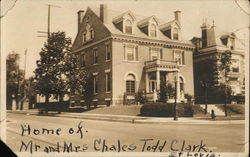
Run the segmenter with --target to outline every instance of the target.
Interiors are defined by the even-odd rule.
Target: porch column
[[[157,86],[157,90],[160,90],[160,71],[157,70],[156,72],[156,76]]]
[[[150,92],[149,91],[149,76],[148,72],[145,72],[145,76],[146,86],[146,93]]]

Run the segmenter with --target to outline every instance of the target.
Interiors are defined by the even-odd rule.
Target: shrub
[[[187,93],[185,95],[184,93],[184,97],[188,100],[186,101],[190,102],[192,101],[193,96]]]
[[[202,114],[200,113],[204,114],[204,109],[201,107],[199,107],[201,106],[196,104],[192,106],[193,110],[193,114]]]
[[[147,103],[147,97],[146,99],[145,93],[141,92],[137,92],[135,95],[135,97],[136,101],[140,103],[141,104],[145,104],[146,101]]]
[[[147,116],[168,117],[173,117],[174,115],[174,104],[171,103],[171,104],[159,102],[151,102],[149,103],[145,103],[147,104],[143,105],[140,111],[141,115],[143,116]],[[194,112],[193,111],[192,105],[185,103],[178,103],[177,106],[177,111],[178,117],[192,117]]]

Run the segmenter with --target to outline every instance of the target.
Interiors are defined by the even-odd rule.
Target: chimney
[[[205,19],[207,18],[203,19],[203,22],[201,27],[202,35],[202,48],[204,48],[208,46],[208,39],[210,26],[207,24],[207,19]]]
[[[84,16],[84,11],[82,10],[80,10],[77,12],[78,16],[78,31],[80,28],[80,26],[82,22],[82,20]]]
[[[101,4],[100,7],[100,19],[103,23],[107,23],[107,6],[103,4]]]
[[[175,20],[179,22],[180,24],[181,22],[181,11],[178,11],[178,10],[174,12],[175,16]]]

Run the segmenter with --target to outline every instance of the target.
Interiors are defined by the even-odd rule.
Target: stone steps
[[[225,112],[223,111],[215,105],[208,104],[207,107],[207,111],[210,115],[211,114],[211,110],[214,110],[215,114],[215,115],[219,115],[224,116],[225,114]],[[205,105],[199,105],[204,109],[205,109]]]

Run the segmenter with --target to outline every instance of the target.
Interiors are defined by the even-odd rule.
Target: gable
[[[92,43],[98,41],[107,37],[111,35],[110,31],[109,31],[97,15],[89,8],[88,8],[82,20],[82,23],[80,24],[78,32],[76,37],[73,43],[72,47],[72,51],[73,51],[80,48],[84,45],[88,43]],[[94,33],[92,34],[94,35],[93,39],[89,40],[86,42],[84,42],[84,33],[89,39],[90,34],[89,33],[90,30],[93,30]]]

